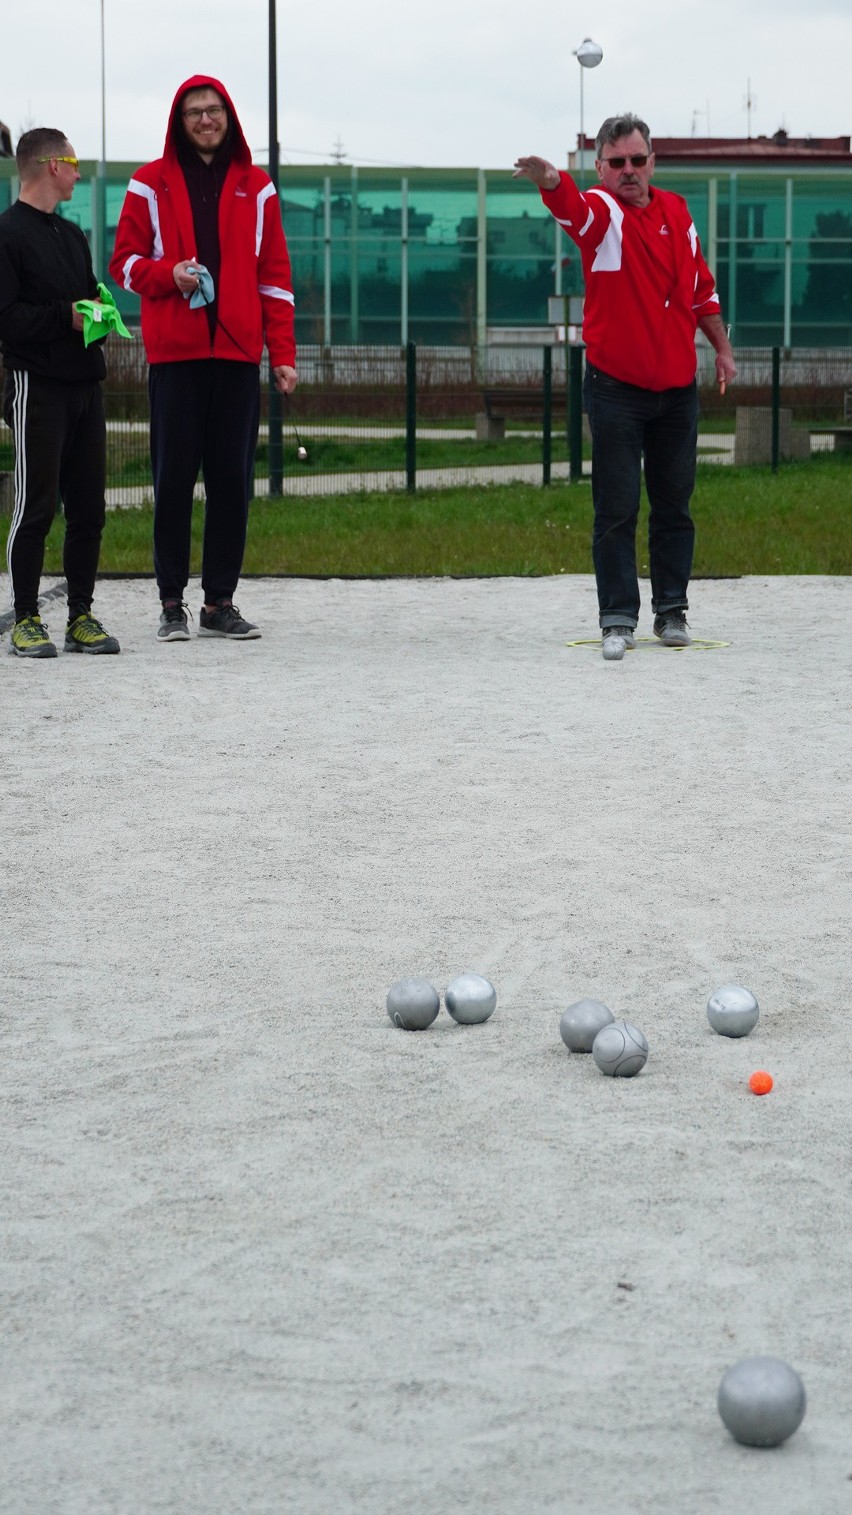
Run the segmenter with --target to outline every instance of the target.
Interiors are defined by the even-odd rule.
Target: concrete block
[[[477,413],[475,420],[475,432],[477,441],[499,441],[505,439],[505,417],[491,417],[486,413]]]
[[[771,462],[772,438],[772,407],[737,407],[734,458],[735,465],[767,464]],[[793,428],[791,408],[782,407],[779,411],[779,458],[786,459],[810,456],[809,434],[805,429]]]

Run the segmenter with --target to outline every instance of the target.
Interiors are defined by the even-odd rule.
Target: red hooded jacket
[[[295,365],[294,310],[290,264],[277,195],[268,175],[254,164],[231,98],[219,80],[198,74],[180,86],[172,103],[163,156],[139,169],[131,178],[118,224],[110,272],[116,283],[141,295],[141,328],[149,363],[211,358],[260,363],[264,337],[272,366]],[[177,107],[187,91],[209,87],[218,91],[227,107],[232,151],[219,201],[218,223],[221,260],[216,298],[217,323],[212,340],[205,308],[192,308],[173,282],[174,265],[197,256],[191,203],[175,144],[177,132],[183,129]]]

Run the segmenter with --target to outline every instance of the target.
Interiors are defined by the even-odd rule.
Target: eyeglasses
[[[627,163],[634,167],[644,167],[648,161],[648,154],[638,154],[636,155],[625,156],[619,155],[601,159],[602,163],[607,164],[616,169],[623,169]]]
[[[184,118],[194,122],[198,122],[205,115],[215,122],[220,120],[225,114],[225,107],[221,105],[213,105],[213,106],[202,108],[190,108],[182,112]]]
[[[79,161],[76,157],[59,155],[52,155],[48,157],[38,157],[36,161],[40,164],[50,162],[58,162],[67,164],[77,169],[79,166]]]

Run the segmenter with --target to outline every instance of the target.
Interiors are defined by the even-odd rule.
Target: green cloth
[[[92,299],[82,300],[75,303],[75,309],[82,314],[84,346],[88,347],[92,341],[102,340],[112,331],[125,338],[133,337],[125,325],[111,293],[105,285],[99,282],[98,287],[100,303]]]

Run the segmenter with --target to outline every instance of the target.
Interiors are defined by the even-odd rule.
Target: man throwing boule
[[[595,166],[600,183],[585,192],[543,157],[518,157],[514,177],[527,177],[539,187],[543,202],[580,249],[585,282],[583,337],[586,348],[584,398],[592,437],[593,551],[604,659],[621,660],[634,643],[640,607],[635,541],[643,463],[649,506],[649,560],[655,633],[666,647],[684,647],[690,642],[686,616],[695,531],[689,507],[695,481],[698,421],[695,333],[699,327],[716,351],[716,376],[722,391],[736,376],[736,366],[711,274],[704,259],[687,203],[680,195],[650,187],[655,163],[648,125],[636,115],[628,113],[606,119],[597,134]]]

